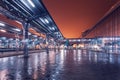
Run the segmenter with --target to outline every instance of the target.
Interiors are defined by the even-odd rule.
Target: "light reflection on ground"
[[[120,78],[119,76],[120,72],[120,55],[110,54],[106,53],[96,52],[85,50],[64,50],[64,49],[59,51],[53,52],[55,51],[50,51],[49,54],[46,54],[46,52],[44,52],[32,54],[29,55],[29,58],[25,58],[22,56],[16,56],[12,57],[0,58],[0,80],[119,80]]]

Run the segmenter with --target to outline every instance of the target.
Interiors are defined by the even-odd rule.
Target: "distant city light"
[[[37,35],[32,35],[35,37],[37,37]]]
[[[79,42],[82,40],[78,39]]]
[[[7,39],[5,38],[7,37],[2,37],[3,40]]]
[[[28,2],[33,6],[31,7],[35,7],[34,2],[33,4],[32,0],[28,0]]]
[[[5,24],[1,23],[0,22],[0,26],[5,26]]]
[[[77,41],[75,40],[74,38],[73,42]]]
[[[11,40],[13,40],[13,38],[8,39]]]
[[[30,35],[32,34],[28,32],[28,35]]]

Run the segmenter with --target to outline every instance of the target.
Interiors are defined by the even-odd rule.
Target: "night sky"
[[[56,24],[59,28],[65,38],[79,38],[81,37],[81,33],[88,29],[92,27],[104,16],[106,12],[111,9],[114,4],[116,4],[119,0],[43,0],[43,2],[50,14],[54,20]]]

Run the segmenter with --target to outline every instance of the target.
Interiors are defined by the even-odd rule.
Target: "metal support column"
[[[47,33],[46,36],[46,51],[48,55],[49,53],[49,48],[48,47],[49,45],[48,40],[49,42],[49,37]]]
[[[26,23],[22,26],[24,26],[24,57],[28,57],[28,29],[29,23]]]

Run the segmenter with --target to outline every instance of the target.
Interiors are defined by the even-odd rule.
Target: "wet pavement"
[[[94,52],[86,50],[62,50],[58,51],[50,51],[48,55],[46,52],[44,52],[31,54],[30,53],[29,58],[25,58],[22,56],[17,56],[2,58],[0,58],[0,80],[120,80],[120,75],[119,77],[120,71],[120,55],[116,54],[110,54],[98,52]]]

